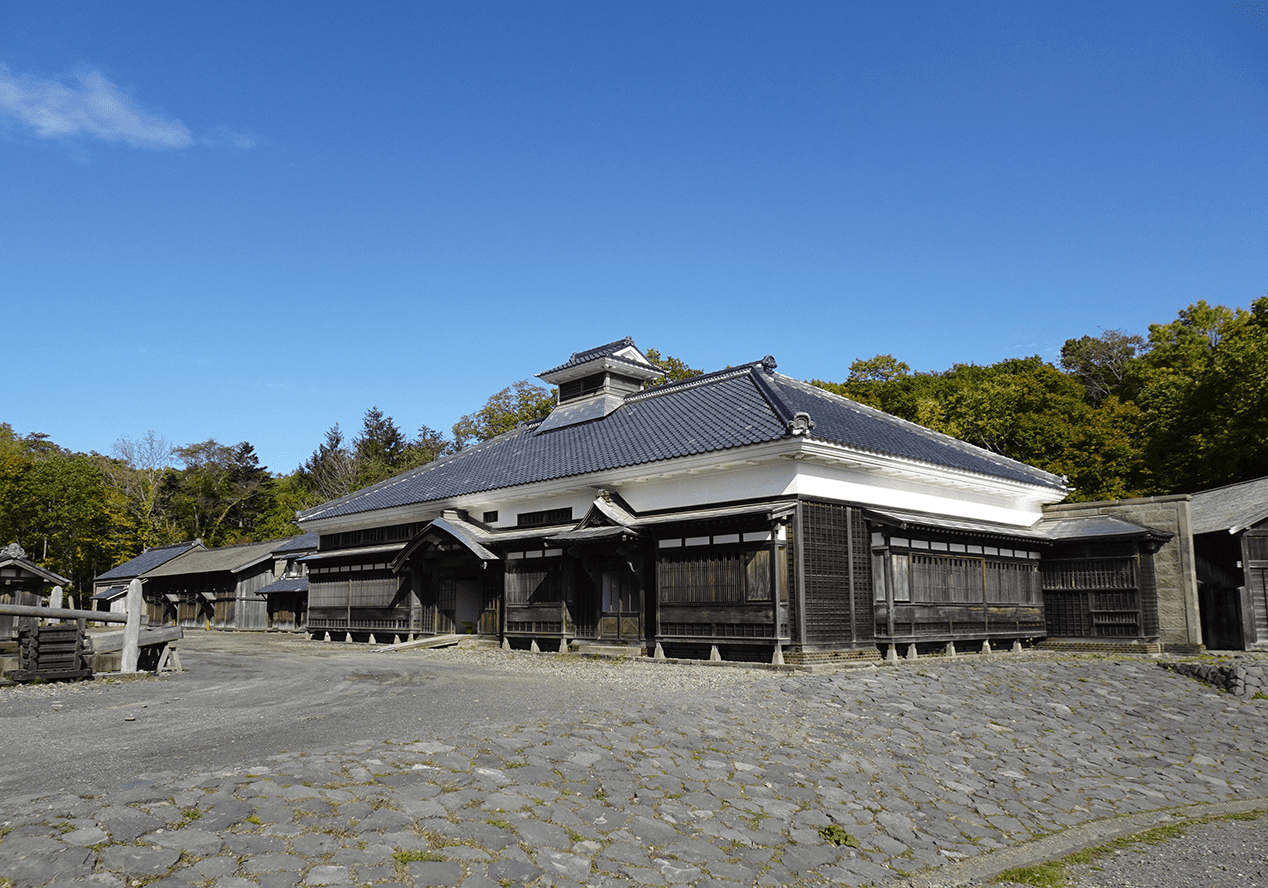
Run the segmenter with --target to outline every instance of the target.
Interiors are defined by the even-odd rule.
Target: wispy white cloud
[[[54,139],[81,136],[124,143],[134,147],[157,149],[187,148],[195,143],[193,135],[183,123],[147,111],[99,72],[90,71],[76,75],[78,86],[32,76],[11,73],[7,66],[0,65],[0,116],[9,117],[28,127],[39,138]]]
[[[213,129],[206,134],[198,138],[199,144],[210,147],[224,147],[242,150],[252,150],[256,145],[255,137],[233,131],[226,127],[221,126]]]

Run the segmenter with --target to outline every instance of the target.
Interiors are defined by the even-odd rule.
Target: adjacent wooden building
[[[151,625],[172,625],[190,628],[256,630],[276,629],[303,630],[307,605],[306,566],[302,559],[316,548],[316,535],[299,535],[270,541],[207,549],[198,540],[150,550],[96,578],[98,608],[115,601],[119,582],[136,578],[142,580],[147,622]]]

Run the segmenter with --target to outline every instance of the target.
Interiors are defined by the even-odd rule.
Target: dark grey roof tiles
[[[149,549],[137,556],[99,575],[97,581],[106,581],[120,579],[128,579],[139,576],[180,555],[201,543],[197,541],[187,541]]]
[[[1059,477],[831,393],[812,385],[775,374],[774,381],[777,391],[794,412],[807,412],[816,425],[809,436],[870,451],[917,460],[931,464],[1056,488],[1064,487]]]
[[[285,540],[273,550],[274,554],[279,554],[304,551],[317,549],[319,541],[319,535],[314,532],[308,532]]]
[[[335,517],[422,503],[486,491],[776,441],[790,435],[789,417],[806,411],[816,424],[810,438],[964,471],[1063,490],[1060,478],[923,428],[782,375],[766,373],[757,362],[630,395],[621,408],[601,419],[540,432],[536,425],[525,426],[373,486],[301,513],[300,520]]]

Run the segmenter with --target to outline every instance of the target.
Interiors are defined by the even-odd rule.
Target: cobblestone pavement
[[[1155,809],[1268,797],[1268,701],[1231,697],[1145,660],[1018,654],[929,659],[826,675],[665,664],[598,662],[571,657],[470,649],[373,654],[376,664],[421,676],[435,664],[460,662],[470,669],[576,687],[573,706],[545,710],[507,705],[486,722],[456,717],[454,728],[351,737],[333,746],[292,750],[203,773],[146,775],[86,790],[10,794],[0,814],[0,874],[14,887],[76,884],[127,888],[347,886],[623,886],[880,885],[1091,821]],[[67,686],[0,690],[0,718],[14,702],[74,694]],[[187,677],[173,676],[154,684],[168,694]]]

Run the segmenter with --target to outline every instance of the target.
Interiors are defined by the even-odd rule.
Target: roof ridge
[[[682,391],[696,386],[739,376],[749,372],[755,367],[761,367],[760,361],[725,368],[721,370],[704,373],[686,380],[670,382],[634,393],[625,398],[625,403],[632,403]]]
[[[1233,488],[1268,482],[1268,475],[1263,477],[1255,478],[1223,485],[1198,491],[1188,495],[1192,497],[1203,496],[1210,494],[1228,490]]]

